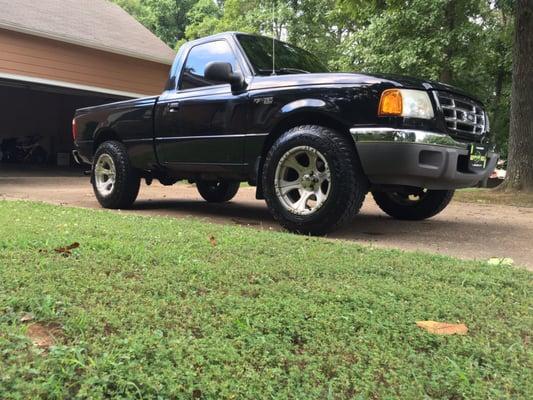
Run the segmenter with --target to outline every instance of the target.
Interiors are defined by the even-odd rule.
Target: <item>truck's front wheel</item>
[[[122,143],[115,141],[107,141],[100,145],[95,153],[91,179],[95,196],[102,207],[113,209],[128,208],[133,204],[137,197],[140,186],[140,178],[137,172],[131,165],[126,149]]]
[[[423,220],[434,216],[443,211],[453,198],[454,190],[439,190],[413,189],[402,192],[372,192],[375,201],[380,208],[391,217],[402,220]]]
[[[349,138],[328,128],[317,126],[299,126],[285,133],[273,144],[266,157],[263,172],[263,191],[269,209],[277,221],[289,231],[306,234],[319,235],[329,232],[350,221],[355,214],[359,211],[367,191],[367,179],[363,174],[357,154]]]

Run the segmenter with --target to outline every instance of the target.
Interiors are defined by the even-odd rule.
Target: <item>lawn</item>
[[[0,202],[0,399],[59,398],[290,399],[506,399],[533,398],[532,377],[533,355],[529,347],[532,328],[532,275],[525,270],[420,253],[373,249],[350,243],[230,226],[214,225],[192,219],[149,218],[102,211],[78,209],[25,202]],[[414,323],[420,319],[465,323],[470,330],[466,336],[438,336],[421,330]],[[55,344],[48,348],[37,348],[28,337],[35,326],[46,327],[54,333]],[[70,255],[53,250],[75,242],[80,244]]]
[[[510,191],[500,191],[492,189],[472,188],[455,191],[454,200],[459,201],[471,203],[498,205],[507,205],[521,207],[533,208],[533,193]]]

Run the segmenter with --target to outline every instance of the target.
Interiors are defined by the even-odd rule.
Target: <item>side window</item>
[[[204,75],[204,71],[207,64],[214,61],[227,62],[231,64],[234,71],[239,71],[240,69],[233,52],[226,41],[220,40],[195,46],[190,51],[188,55],[181,75],[180,90],[183,90],[220,84],[220,82],[215,82],[205,79]]]

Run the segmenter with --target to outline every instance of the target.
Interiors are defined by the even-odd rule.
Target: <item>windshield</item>
[[[257,75],[265,75],[280,74],[303,73],[320,73],[329,72],[327,67],[322,64],[314,55],[302,49],[290,45],[281,41],[275,40],[275,71],[272,71],[273,63],[273,58],[272,53],[273,47],[273,43],[271,38],[249,35],[245,35],[239,34],[237,37]]]

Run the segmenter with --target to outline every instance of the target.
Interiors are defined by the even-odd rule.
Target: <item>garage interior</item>
[[[73,144],[71,122],[76,109],[124,100],[128,98],[112,95],[17,81],[0,80],[0,108],[2,116],[2,122],[0,126],[0,163],[5,164],[46,165],[61,167],[70,167],[76,165],[71,155]]]

